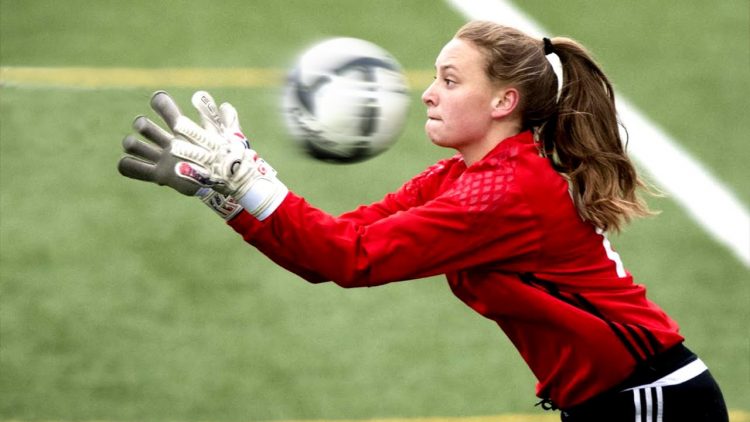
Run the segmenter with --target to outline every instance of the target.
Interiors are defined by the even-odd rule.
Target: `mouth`
[[[430,120],[441,120],[437,113],[435,112],[434,108],[428,108],[426,111],[427,119]]]

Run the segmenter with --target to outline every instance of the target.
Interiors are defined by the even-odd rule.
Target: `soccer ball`
[[[306,153],[317,159],[342,163],[348,163],[366,160],[388,149],[397,139],[406,123],[409,105],[408,85],[400,64],[384,49],[370,42],[354,38],[331,38],[315,44],[302,54],[288,76],[283,95],[283,107],[286,126],[291,136]]]

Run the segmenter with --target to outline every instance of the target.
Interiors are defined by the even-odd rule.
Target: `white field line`
[[[629,152],[651,176],[651,180],[679,204],[703,228],[717,241],[729,249],[746,267],[750,267],[750,214],[746,208],[725,185],[713,176],[710,171],[689,155],[679,144],[618,93],[617,108],[621,120],[628,132]],[[549,36],[549,32],[506,0],[446,0],[450,5],[469,19],[489,20],[515,27],[535,37]]]

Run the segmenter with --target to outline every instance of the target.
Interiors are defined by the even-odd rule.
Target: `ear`
[[[493,106],[491,114],[492,118],[499,119],[511,115],[518,104],[519,98],[519,94],[517,89],[511,87],[507,87],[498,91],[496,96],[493,99],[492,106]]]

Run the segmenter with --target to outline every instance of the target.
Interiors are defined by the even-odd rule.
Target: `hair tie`
[[[543,37],[544,49],[544,54],[547,55],[554,54],[556,53],[553,45],[550,39],[545,37],[544,39]]]
[[[557,80],[557,88],[556,101],[559,101],[561,94],[563,86],[563,77],[564,75],[559,55],[557,54],[553,45],[549,38],[544,37],[543,40],[545,58],[549,62]]]

